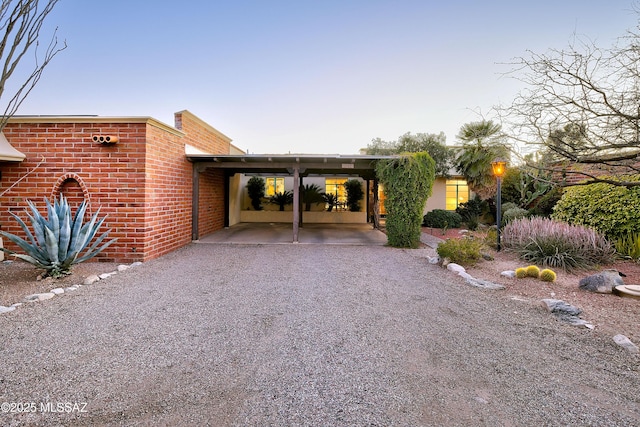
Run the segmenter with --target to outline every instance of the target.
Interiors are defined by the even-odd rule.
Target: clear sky
[[[446,133],[448,144],[454,144],[461,124],[479,120],[476,110],[488,116],[492,105],[509,102],[518,90],[518,82],[500,76],[510,68],[502,64],[531,50],[539,53],[566,46],[574,32],[606,48],[639,22],[631,0],[481,0],[225,0],[107,0],[61,0],[49,17],[42,38],[45,43],[56,25],[59,38],[67,41],[68,48],[56,57],[17,114],[94,114],[104,116],[150,116],[173,126],[173,112],[187,109],[231,138],[236,146],[251,153],[356,153],[377,137],[393,141],[406,132]]]

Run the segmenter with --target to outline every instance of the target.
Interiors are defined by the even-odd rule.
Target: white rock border
[[[80,288],[80,287],[93,284],[101,280],[104,280],[116,274],[137,266],[142,265],[142,262],[137,261],[129,265],[122,264],[117,267],[117,271],[106,273],[99,275],[91,275],[85,278],[82,285],[80,284],[70,286],[66,288],[55,288],[50,290],[50,292],[32,294],[24,297],[22,302],[15,303],[8,307],[0,306],[0,315],[11,312],[25,303],[32,303],[47,300],[59,295],[74,291]]]

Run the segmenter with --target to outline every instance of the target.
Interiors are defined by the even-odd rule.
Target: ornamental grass
[[[534,217],[517,219],[505,226],[502,233],[503,237],[502,242],[505,249],[515,252],[523,259],[535,264],[547,267],[561,268],[566,271],[592,268],[598,265],[611,263],[614,259],[615,250],[611,243],[602,235],[589,228],[565,223],[545,218]]]

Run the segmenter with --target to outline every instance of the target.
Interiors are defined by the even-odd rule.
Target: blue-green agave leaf
[[[59,262],[58,253],[58,242],[55,235],[54,235],[53,231],[47,227],[45,228],[46,246],[46,250],[48,255],[51,262],[55,264]]]

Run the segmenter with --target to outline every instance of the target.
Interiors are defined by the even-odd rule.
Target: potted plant
[[[318,204],[324,202],[323,194],[320,187],[316,184],[306,184],[301,189],[302,197],[302,201],[305,206],[305,211],[311,211],[311,204]]]
[[[332,208],[337,205],[337,195],[333,193],[323,193],[322,196],[324,201],[327,205],[327,211],[330,212],[334,209]]]
[[[265,180],[261,177],[255,176],[250,178],[246,185],[248,195],[251,200],[251,204],[253,208],[257,211],[264,209],[261,204],[263,199],[265,195]]]
[[[293,193],[290,191],[283,192],[279,192],[274,195],[270,197],[269,202],[278,205],[280,211],[284,211],[286,205],[293,203]]]
[[[349,211],[354,212],[360,212],[360,201],[364,197],[364,192],[362,188],[362,184],[359,180],[355,179],[350,179],[344,183],[346,194],[346,203]]]

